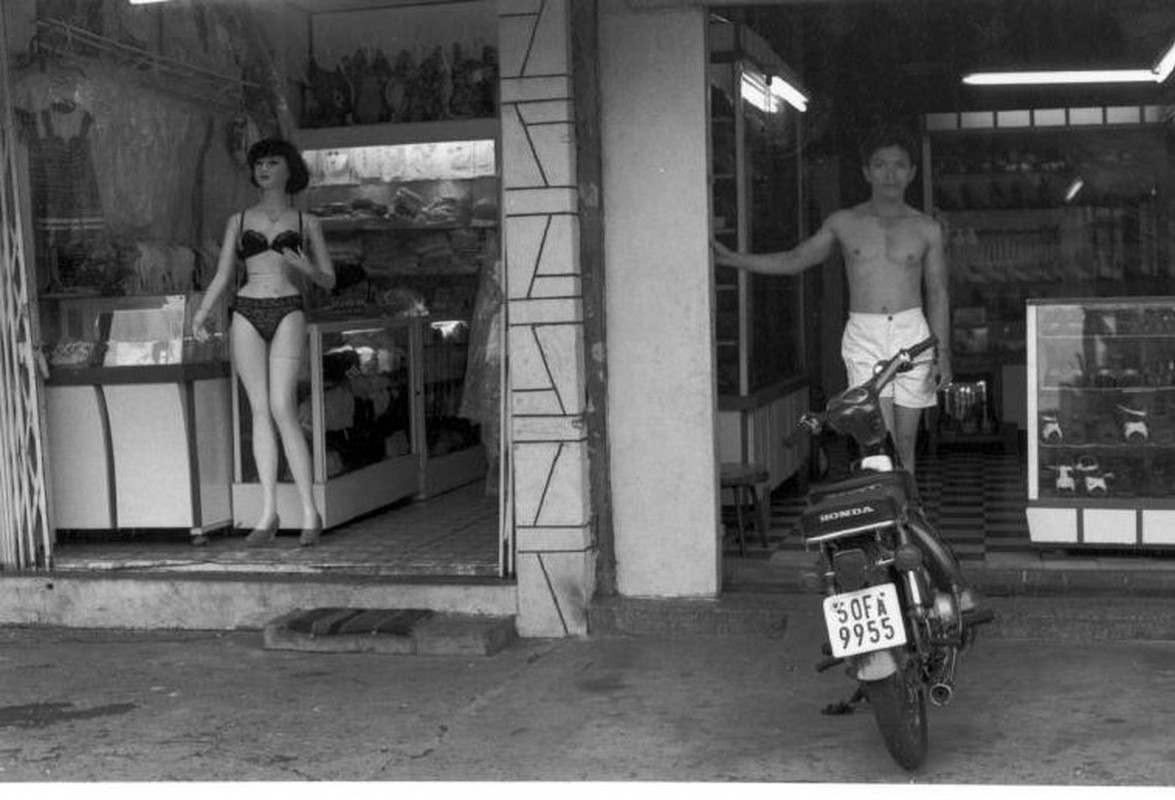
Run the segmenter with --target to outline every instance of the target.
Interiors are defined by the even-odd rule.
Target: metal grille
[[[40,339],[35,311],[35,284],[30,284],[23,238],[19,163],[13,103],[5,11],[0,7],[0,88],[0,570],[24,569],[49,566],[52,537],[46,494],[42,389],[38,372],[41,363],[36,344]]]

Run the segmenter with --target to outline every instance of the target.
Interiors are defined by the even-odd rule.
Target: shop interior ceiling
[[[351,11],[368,10],[375,8],[393,8],[397,7],[449,5],[473,2],[477,0],[285,0],[287,5],[307,13],[330,13]]]
[[[924,113],[984,109],[1141,104],[1175,104],[1175,76],[1163,84],[1026,88],[969,87],[961,84],[963,74],[983,70],[1150,68],[1175,40],[1175,0],[777,0],[773,3],[713,9],[723,16],[742,14],[748,25],[765,38],[802,78],[814,101],[805,122],[810,144],[843,145],[880,118],[902,118],[911,123]]]

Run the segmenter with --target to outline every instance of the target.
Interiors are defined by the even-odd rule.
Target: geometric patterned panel
[[[511,460],[512,464],[514,540],[525,539],[526,549],[518,549],[515,562],[519,601],[518,631],[531,636],[566,636],[586,633],[586,609],[594,573],[583,401],[585,394],[582,285],[579,279],[578,195],[569,54],[569,0],[499,0],[499,61],[505,269],[508,316]]]
[[[537,277],[549,277],[565,275],[578,275],[578,259],[568,260],[563,254],[579,252],[579,224],[578,217],[570,215],[554,215],[547,218],[547,223],[544,233],[544,246],[537,263],[535,272]]]
[[[523,298],[529,296],[538,267],[550,224],[550,217],[542,215],[507,217],[505,232],[509,247],[506,254],[508,287],[511,298]]]
[[[507,254],[508,284],[511,298],[566,296],[566,287],[571,286],[577,296],[581,296],[578,280],[579,225],[577,217],[569,214],[537,214],[507,217],[507,233],[511,247]]]
[[[13,111],[12,85],[9,71],[8,32],[4,9],[0,7],[0,569],[22,569],[48,566],[51,555],[52,533],[48,517],[44,463],[44,423],[40,413],[39,353],[34,349],[40,339],[35,308],[35,283],[30,281],[30,265],[26,262],[18,177],[17,142]]]
[[[514,444],[515,521],[517,525],[530,526],[537,524],[543,500],[554,468],[562,452],[562,444],[557,442]]]
[[[561,402],[563,413],[575,416],[583,411],[583,392],[581,388],[583,377],[582,352],[582,338],[583,328],[581,324],[535,326],[534,331],[552,378],[554,388]]]
[[[561,442],[558,455],[552,463],[548,479],[537,514],[536,523],[543,526],[562,527],[588,524],[588,514],[586,500],[588,493],[586,480],[584,443],[580,442]]]
[[[578,553],[554,552],[525,552],[518,555],[518,569],[534,576],[534,581],[519,581],[518,602],[521,613],[516,623],[519,634],[525,637],[546,637],[583,635],[587,630],[587,609],[591,584],[591,563]]]
[[[550,370],[533,326],[511,326],[509,333],[509,341],[511,369],[511,389],[516,392],[554,391],[554,385]]]

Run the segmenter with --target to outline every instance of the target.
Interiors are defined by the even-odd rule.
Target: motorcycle
[[[927,703],[944,707],[952,697],[959,653],[972,643],[976,626],[994,620],[993,612],[969,609],[966,616],[960,612],[960,588],[943,562],[958,563],[928,522],[920,503],[914,478],[900,464],[881,410],[880,391],[900,372],[914,367],[917,358],[937,344],[933,336],[878,364],[871,379],[831,397],[824,412],[803,413],[796,431],[814,436],[828,432],[854,440],[859,448],[847,478],[811,487],[806,509],[796,524],[808,550],[817,550],[820,573],[807,576],[812,589],[825,595],[823,605],[827,641],[823,648],[826,658],[816,666],[821,672],[846,662],[859,685],[853,697],[868,702],[890,756],[906,770],[916,770],[924,761],[928,747]]]

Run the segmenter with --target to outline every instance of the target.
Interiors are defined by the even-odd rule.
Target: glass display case
[[[141,367],[212,365],[212,373],[222,372],[228,359],[226,310],[222,302],[211,310],[207,326],[211,334],[205,342],[198,342],[190,335],[191,319],[203,298],[201,293],[185,294],[111,297],[76,295],[42,297],[40,302],[42,334],[46,343],[45,354],[51,369],[50,383],[80,382],[89,380],[116,381],[120,378],[142,380],[143,374],[123,373],[120,368]],[[102,372],[82,372],[95,369],[106,370]]]
[[[417,367],[421,326],[416,318],[397,319],[375,318],[330,322],[314,322],[309,325],[309,353],[296,389],[300,424],[311,450],[316,501],[327,528],[404,498],[419,492],[422,448]],[[251,416],[243,388],[235,393],[233,416],[236,436],[233,494],[234,515],[240,527],[252,526],[260,512],[261,492],[253,457]],[[282,452],[279,463],[278,513],[285,519],[301,520],[301,504]]]
[[[957,111],[925,115],[921,177],[925,210],[942,222],[950,277],[953,365],[957,380],[983,381],[987,399],[982,410],[997,436],[1006,423],[1027,430],[1023,393],[1032,386],[1026,371],[1025,303],[1027,299],[1160,295],[1166,292],[1172,275],[1170,161],[1172,136],[1160,106],[1085,106]],[[963,416],[955,416],[946,405],[938,416],[940,440],[973,444],[989,434],[971,424],[976,408],[962,406]]]
[[[1027,312],[1029,393],[1028,522],[1033,543],[1149,548],[1175,546],[1175,298],[1120,298],[1088,300],[1028,300]]]
[[[377,143],[380,130],[391,136],[397,126],[378,127],[365,138],[345,137],[322,129],[301,132],[304,140],[314,145],[303,151],[312,177],[306,193],[310,211],[320,218],[340,283],[332,293],[314,292],[309,299],[312,318],[410,316],[422,320],[418,365],[421,390],[421,496],[429,496],[485,477],[486,456],[483,444],[483,426],[499,424],[500,410],[485,401],[499,398],[486,380],[469,380],[469,372],[487,361],[471,350],[471,333],[478,320],[485,320],[501,297],[486,281],[500,253],[496,138],[444,138],[444,126],[433,128],[436,141]],[[454,125],[453,135],[479,131],[491,134],[497,127],[482,123]]]
[[[40,302],[44,354],[51,370],[45,382],[50,452],[53,466],[51,501],[58,530],[187,528],[195,538],[231,523],[231,432],[229,428],[229,378],[225,308],[219,303],[210,314],[210,338],[200,343],[189,335],[192,316],[203,298],[199,293],[141,296],[64,295],[43,297]]]

